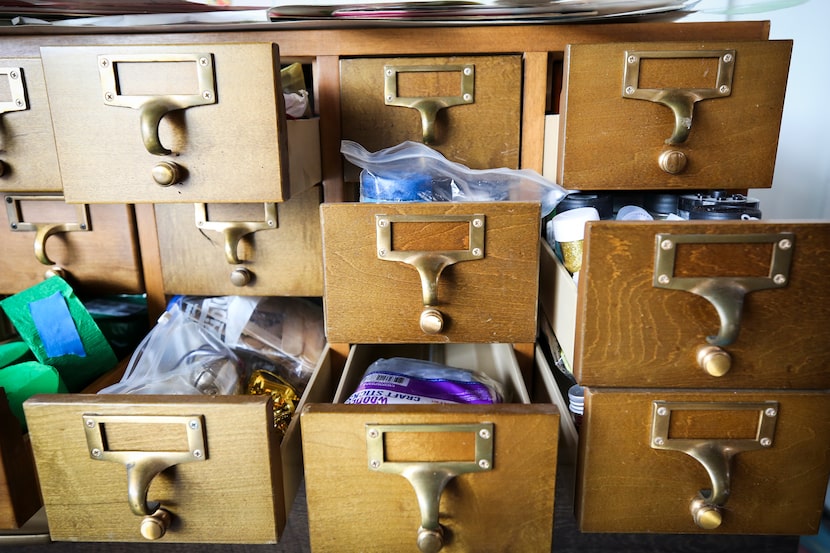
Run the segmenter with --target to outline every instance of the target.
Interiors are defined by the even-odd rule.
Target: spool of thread
[[[584,387],[577,385],[572,385],[568,391],[568,398],[569,402],[568,407],[575,425],[579,429],[582,421],[584,410]]]

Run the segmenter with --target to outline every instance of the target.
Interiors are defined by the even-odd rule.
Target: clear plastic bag
[[[437,151],[421,143],[407,141],[393,147],[370,153],[355,141],[342,140],[341,152],[347,160],[362,169],[360,191],[361,201],[371,202],[390,201],[502,201],[507,200],[540,201],[543,216],[549,214],[567,193],[565,189],[529,169],[516,170],[504,168],[474,170],[448,160]]]
[[[502,385],[486,375],[479,372],[452,367],[428,361],[406,358],[377,359],[370,365],[357,388],[344,403],[351,404],[398,404],[402,403],[429,404],[484,404],[501,403],[506,399]]]
[[[118,394],[227,395],[240,393],[243,380],[241,365],[238,357],[214,333],[200,325],[181,311],[178,305],[174,305],[161,316],[157,325],[148,333],[131,358],[121,381],[101,390],[100,394]]]

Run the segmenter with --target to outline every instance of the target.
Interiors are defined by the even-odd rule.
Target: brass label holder
[[[26,96],[26,92],[22,68],[18,67],[0,67],[0,76],[5,76],[7,80],[7,85],[10,92],[10,97],[8,101],[0,102],[0,114],[28,109],[28,102]]]
[[[106,105],[136,109],[140,111],[140,126],[143,142],[147,151],[155,155],[168,155],[173,152],[161,144],[158,130],[161,119],[169,112],[196,106],[213,104],[217,102],[213,55],[209,53],[176,54],[170,53],[149,53],[145,54],[115,54],[98,56],[99,75],[103,92],[103,100]],[[193,62],[196,71],[198,91],[190,94],[142,95],[121,95],[117,75],[117,64],[122,63],[152,63],[154,62]]]
[[[14,232],[35,232],[34,247],[34,255],[41,264],[48,265],[54,265],[53,261],[47,255],[45,245],[48,238],[54,234],[72,232],[88,232],[92,230],[89,213],[89,204],[75,204],[76,216],[76,221],[56,223],[30,222],[23,221],[22,213],[19,202],[26,201],[64,201],[64,197],[59,194],[16,194],[4,196],[10,229]]]
[[[734,343],[739,334],[742,309],[745,295],[753,291],[767,289],[783,288],[788,284],[795,239],[795,234],[788,232],[764,234],[711,235],[707,234],[677,234],[659,233],[655,235],[655,260],[653,280],[653,286],[658,288],[687,291],[703,297],[715,307],[720,319],[720,328],[717,335],[705,337],[708,343],[717,346],[725,346]],[[746,277],[674,277],[674,271],[678,244],[692,244],[694,243],[705,244],[728,243],[741,243],[752,244],[769,243],[773,245],[768,276]]]
[[[464,65],[420,65],[402,66],[390,65],[384,66],[384,99],[386,105],[404,107],[415,109],[420,113],[422,125],[422,136],[424,144],[431,144],[435,142],[435,121],[438,111],[449,107],[475,103],[475,64],[466,64]],[[461,79],[459,96],[410,97],[399,97],[398,92],[398,73],[406,72],[458,72]]]
[[[493,470],[494,423],[474,423],[472,424],[405,424],[395,425],[365,424],[368,464],[369,470],[402,476],[410,482],[417,496],[421,514],[421,523],[416,540],[420,551],[424,553],[435,553],[443,547],[443,530],[439,521],[439,507],[441,494],[449,481],[458,475]],[[470,461],[426,462],[390,462],[385,460],[384,445],[384,434],[400,432],[426,433],[431,432],[446,432],[453,433],[468,432],[474,434],[474,459]]]
[[[126,467],[128,488],[127,499],[130,508],[133,513],[144,518],[141,525],[141,534],[148,539],[158,539],[163,535],[170,523],[170,514],[157,502],[148,502],[147,497],[152,479],[166,469],[175,465],[192,462],[206,461],[208,457],[205,439],[205,426],[204,417],[200,415],[192,416],[116,415],[110,416],[87,414],[82,416],[90,459],[122,464]],[[188,449],[180,451],[140,451],[108,450],[106,439],[106,430],[101,428],[108,424],[179,424],[185,429]]]
[[[654,401],[650,444],[652,449],[682,452],[698,461],[705,469],[711,481],[712,486],[710,490],[701,490],[691,503],[690,507],[695,524],[705,529],[713,529],[721,525],[722,519],[721,512],[730,494],[731,460],[738,453],[769,448],[773,446],[775,428],[779,411],[779,405],[776,401],[735,403],[731,402],[676,402]],[[758,421],[755,438],[694,439],[672,438],[670,434],[670,424],[673,411],[758,411]]]
[[[645,100],[661,104],[671,109],[675,117],[675,126],[671,137],[665,141],[668,145],[679,144],[687,141],[692,125],[694,103],[704,100],[731,96],[736,52],[733,48],[725,50],[706,50],[626,51],[624,61],[623,85],[622,98]],[[711,88],[662,88],[654,89],[639,87],[640,68],[642,59],[675,59],[677,58],[718,58],[718,68],[715,85]]]
[[[438,295],[438,283],[441,274],[446,267],[460,262],[484,259],[485,225],[485,218],[484,214],[464,215],[395,215],[377,214],[375,218],[377,253],[378,260],[393,261],[411,265],[417,270],[421,280],[423,304],[425,308],[421,313],[420,326],[425,333],[434,334],[443,330],[443,315],[436,309],[439,304]],[[399,222],[416,223],[439,223],[456,222],[469,223],[468,248],[464,250],[425,251],[413,250],[393,250],[392,239],[392,225]]]
[[[278,220],[278,210],[275,203],[263,203],[263,219],[259,221],[209,221],[207,213],[207,203],[195,203],[195,219],[196,227],[200,230],[217,232],[222,234],[224,238],[224,251],[227,262],[232,265],[242,265],[238,252],[238,244],[243,237],[254,232],[265,230],[277,229],[279,225]],[[252,277],[247,268],[237,268],[231,275],[231,280],[234,285],[241,286],[247,285]]]

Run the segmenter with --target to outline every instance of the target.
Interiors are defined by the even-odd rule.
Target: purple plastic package
[[[404,358],[378,359],[369,368],[355,391],[344,403],[351,404],[470,404],[489,404],[503,402],[503,395],[500,385],[485,375],[472,371],[450,367],[433,362]]]

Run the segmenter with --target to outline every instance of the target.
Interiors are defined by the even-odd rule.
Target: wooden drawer
[[[584,417],[579,435],[580,459],[577,484],[577,516],[583,532],[646,532],[739,534],[814,534],[818,530],[830,466],[827,452],[830,445],[830,395],[822,391],[793,391],[771,390],[744,392],[702,390],[694,391],[627,389],[586,389]],[[721,525],[707,530],[694,523],[693,503],[701,492],[715,503],[724,500],[722,508],[700,513],[702,523],[712,525],[720,518]]]
[[[357,142],[371,152],[387,148],[408,140],[427,143],[449,159],[474,169],[486,169],[498,167],[519,168],[522,65],[521,56],[496,56],[405,58],[376,58],[342,59],[340,65],[342,138]],[[358,172],[352,166],[346,170],[346,180],[357,181]]]
[[[7,530],[20,528],[31,519],[41,506],[41,502],[30,442],[28,436],[22,432],[20,423],[11,410],[4,390],[0,387],[0,536]]]
[[[138,250],[133,210],[131,206],[108,204],[97,205],[67,204],[59,194],[8,193],[3,195],[5,209],[0,212],[3,236],[3,254],[0,258],[0,293],[13,294],[36,284],[54,273],[61,273],[79,293],[109,294],[118,293],[143,293],[143,283]]]
[[[156,202],[280,202],[313,183],[289,182],[289,150],[283,98],[279,83],[279,57],[276,45],[268,43],[222,44],[203,43],[182,45],[86,46],[42,47],[41,52],[52,111],[65,195],[70,202]],[[308,173],[319,173],[319,160],[299,155],[290,164],[317,163]],[[292,148],[298,154],[314,151],[314,144]]]
[[[278,295],[319,297],[323,295],[323,277],[319,207],[322,193],[318,185],[278,204],[155,204],[155,210],[165,292],[169,293],[195,295]]]
[[[538,280],[539,204],[522,202],[480,203],[438,203],[322,204],[326,326],[330,342],[357,343],[456,342],[481,342],[530,343],[535,342]]]
[[[49,105],[40,58],[0,58],[0,141],[2,148],[0,155],[0,192],[21,191],[60,192],[62,188]]]
[[[569,189],[706,189],[711,188],[736,189],[770,187],[772,182],[792,41],[626,43],[571,45],[566,49],[561,113],[560,150],[557,182]]]
[[[543,245],[540,303],[582,386],[685,388],[743,388],[830,389],[830,351],[815,332],[830,325],[830,291],[825,283],[830,257],[830,224],[803,222],[624,222],[602,221],[588,223],[578,287],[547,245]],[[719,368],[729,371],[717,377]]]
[[[271,396],[194,396],[82,395],[41,395],[28,399],[24,406],[52,539],[58,541],[145,541],[140,530],[144,515],[135,512],[145,510],[155,501],[171,514],[171,524],[159,542],[231,543],[274,543],[279,539],[302,477],[302,456],[299,416],[293,419],[281,442],[275,429]],[[299,404],[331,401],[338,376],[333,374],[329,353],[326,347]],[[128,477],[125,462],[136,462]]]
[[[519,543],[525,551],[549,550],[551,541],[559,416],[554,405],[529,404],[529,397],[509,344],[458,344],[436,345],[396,345],[352,346],[333,405],[309,405],[301,416],[311,547],[316,552],[416,552],[421,527],[432,529],[441,524],[444,551],[509,551]],[[481,371],[503,383],[512,393],[514,403],[490,405],[373,405],[338,404],[352,392],[370,364],[378,358],[397,356],[431,359],[456,367]],[[424,480],[417,493],[397,469],[412,471],[411,481]],[[433,475],[448,475],[445,489],[441,486]],[[379,457],[371,445],[382,439]],[[422,514],[417,495],[423,496],[425,506]]]

